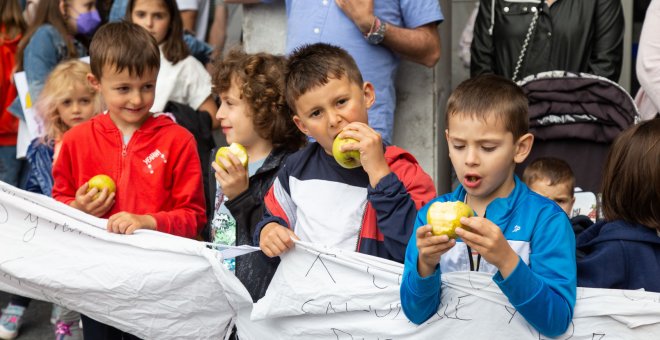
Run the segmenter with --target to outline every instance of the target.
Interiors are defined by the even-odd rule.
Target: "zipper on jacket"
[[[122,158],[123,156],[124,158],[127,154],[127,146],[125,143],[124,145],[122,140]]]
[[[355,249],[356,252],[359,252],[359,249],[361,237],[361,232],[363,228],[366,217],[366,212],[368,204],[368,199],[366,199],[364,205],[362,217],[360,225],[357,236],[356,244]]]

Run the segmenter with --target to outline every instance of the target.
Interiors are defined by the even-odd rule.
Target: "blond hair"
[[[68,60],[57,65],[49,75],[46,81],[42,91],[35,105],[35,109],[42,119],[44,123],[44,133],[41,139],[42,143],[47,143],[51,141],[57,141],[70,127],[63,122],[59,113],[57,107],[63,100],[69,98],[74,91],[81,86],[91,95],[95,112],[101,111],[101,102],[100,97],[96,90],[92,88],[87,79],[87,74],[92,73],[89,65],[79,60]]]

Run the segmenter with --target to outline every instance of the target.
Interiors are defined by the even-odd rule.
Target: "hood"
[[[595,224],[579,235],[576,241],[577,247],[590,247],[598,243],[609,241],[616,241],[620,240],[642,242],[660,245],[660,238],[656,230],[639,224],[635,224],[620,220],[608,222],[603,221]]]

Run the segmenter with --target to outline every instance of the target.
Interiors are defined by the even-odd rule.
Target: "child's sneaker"
[[[72,321],[57,321],[55,329],[55,340],[83,340],[83,335],[82,330],[79,325],[79,320]]]
[[[25,307],[10,304],[2,311],[2,315],[0,318],[0,339],[4,339],[8,340],[16,338],[20,327],[22,322],[22,317],[25,311]]]

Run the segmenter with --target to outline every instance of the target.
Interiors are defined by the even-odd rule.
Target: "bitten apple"
[[[461,227],[466,228],[460,224],[460,217],[470,217],[474,216],[473,210],[466,204],[457,200],[456,202],[434,202],[429,208],[427,214],[427,223],[432,226],[432,234],[437,236],[446,235],[452,239],[458,238],[455,232],[456,228]]]
[[[345,168],[349,169],[356,168],[361,166],[360,156],[360,152],[357,150],[341,151],[341,146],[354,143],[358,143],[358,141],[352,138],[342,138],[336,137],[333,143],[332,149],[332,153],[334,158],[338,164]]]
[[[88,182],[88,186],[87,193],[93,188],[97,188],[99,193],[95,194],[93,198],[94,200],[97,199],[101,191],[105,188],[109,189],[108,190],[108,194],[112,193],[116,191],[116,184],[112,178],[104,174],[100,174],[91,178]]]
[[[222,169],[226,169],[220,159],[223,158],[229,160],[229,153],[233,153],[239,160],[244,167],[248,167],[248,155],[245,147],[238,143],[233,143],[227,147],[223,147],[219,148],[216,154],[215,161]]]

